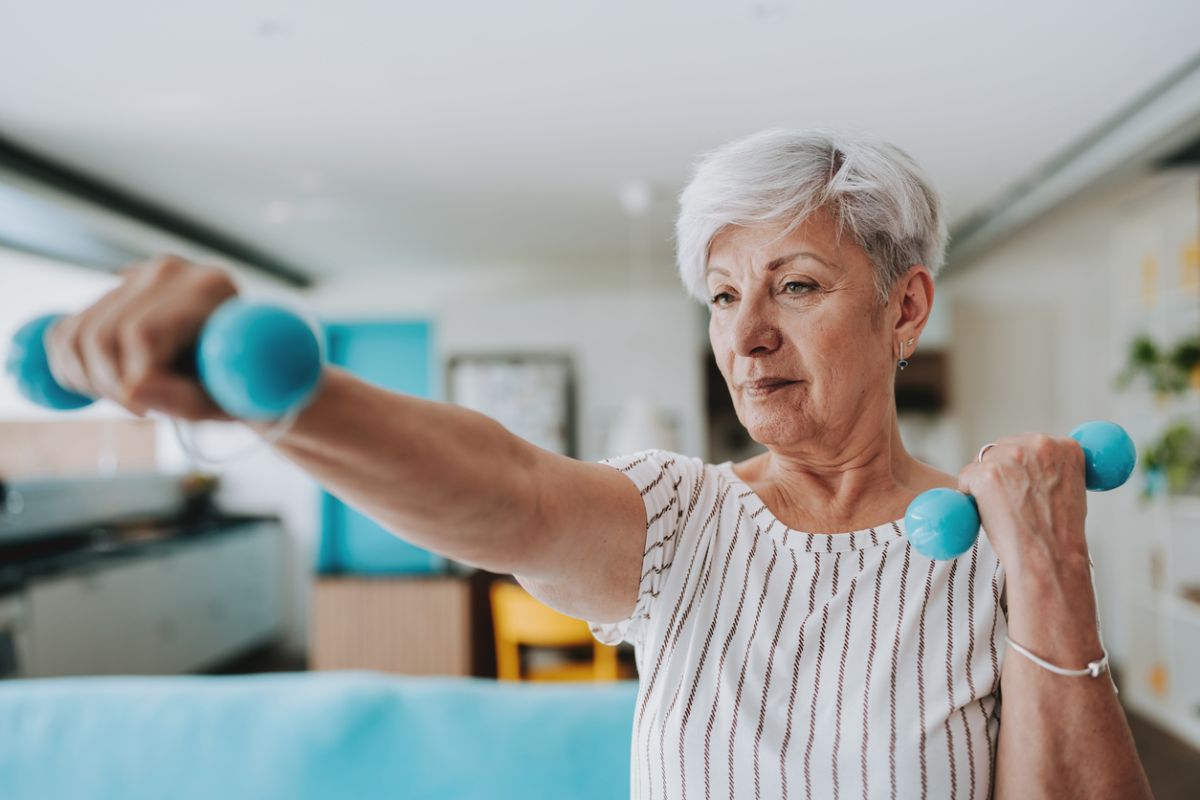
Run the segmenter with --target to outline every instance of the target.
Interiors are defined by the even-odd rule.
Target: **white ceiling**
[[[646,180],[653,190],[652,229],[659,259],[668,259],[674,200],[697,153],[762,127],[823,125],[877,133],[910,151],[931,172],[947,203],[951,223],[962,220],[1195,55],[1200,46],[1200,3],[1190,0],[991,3],[933,2],[814,3],[789,1],[563,2],[536,0],[433,2],[288,2],[213,0],[203,3],[115,0],[102,3],[0,0],[0,134],[259,246],[319,276],[405,268],[626,263],[630,237],[617,195],[630,180]]]

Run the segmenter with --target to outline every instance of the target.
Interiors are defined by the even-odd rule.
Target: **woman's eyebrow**
[[[771,272],[791,262],[800,258],[809,258],[817,261],[827,267],[834,268],[836,266],[819,255],[810,251],[801,251],[773,259],[765,266],[765,271]],[[719,267],[710,265],[706,270],[706,276],[710,273],[717,273],[729,275],[727,271]]]
[[[808,251],[801,251],[792,254],[774,259],[767,264],[765,268],[767,272],[773,271],[784,265],[800,258],[809,258],[815,260],[824,265],[831,268],[835,266],[814,252]]]

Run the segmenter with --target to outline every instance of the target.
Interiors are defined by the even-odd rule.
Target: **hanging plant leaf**
[[[1192,381],[1192,372],[1200,366],[1200,337],[1190,337],[1179,342],[1168,352],[1159,348],[1148,335],[1143,334],[1136,337],[1131,341],[1125,365],[1115,379],[1115,387],[1120,390],[1128,388],[1139,376],[1144,375],[1153,391],[1161,395],[1176,394],[1186,391]]]
[[[1151,496],[1161,490],[1174,494],[1200,494],[1200,433],[1187,421],[1179,421],[1170,425],[1159,439],[1143,448],[1141,460],[1147,479],[1144,495]]]
[[[1186,339],[1178,343],[1170,355],[1169,360],[1173,367],[1183,373],[1188,374],[1195,368],[1200,365],[1200,335],[1190,339]]]

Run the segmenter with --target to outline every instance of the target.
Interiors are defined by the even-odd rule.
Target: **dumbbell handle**
[[[225,302],[207,319],[190,359],[206,392],[225,413],[243,420],[266,421],[278,418],[309,401],[320,380],[322,357],[318,334],[300,317],[282,306],[234,298]],[[45,346],[45,333],[62,315],[45,315],[28,322],[15,333],[5,366],[23,395],[36,404],[55,410],[73,410],[92,404],[94,398],[68,390],[54,380]]]
[[[980,520],[975,498],[948,488],[936,488],[919,494],[909,506],[905,516],[906,535],[915,549],[929,558],[942,560],[957,558],[973,546],[979,534]],[[1136,448],[1126,431],[1116,423],[1100,420],[1083,423],[1068,434],[1081,444],[1085,457],[1085,486],[1090,491],[1108,491],[1125,483],[1134,469],[1136,461]]]

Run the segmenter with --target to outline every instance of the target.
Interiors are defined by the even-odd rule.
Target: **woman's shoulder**
[[[693,455],[661,448],[652,448],[645,450],[604,458],[600,462],[620,471],[637,484],[644,498],[654,491],[669,490],[674,494],[694,496],[693,502],[702,502],[705,495],[716,494],[721,487],[740,481],[730,468],[730,462],[714,463]]]
[[[627,472],[638,470],[643,471],[650,469],[664,470],[673,467],[677,470],[699,473],[709,469],[716,469],[720,466],[707,463],[701,458],[683,453],[661,448],[651,448],[634,452],[605,457],[599,462]]]
[[[915,468],[909,482],[911,487],[918,493],[935,488],[945,488],[958,489],[958,480],[957,476],[949,474],[921,461],[914,460]]]

